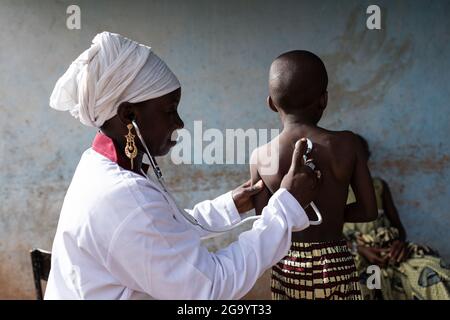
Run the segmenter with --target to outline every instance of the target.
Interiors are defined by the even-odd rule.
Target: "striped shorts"
[[[359,283],[359,279],[353,257],[346,244],[345,240],[340,241],[311,243],[293,242],[290,250],[287,256],[285,257],[272,268],[271,277],[272,300],[304,299],[355,300],[362,300]]]

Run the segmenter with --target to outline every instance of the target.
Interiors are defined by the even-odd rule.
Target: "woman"
[[[439,299],[450,299],[450,270],[448,265],[441,259],[437,253],[428,247],[406,241],[406,232],[402,224],[395,206],[387,183],[379,178],[374,178],[373,182],[379,215],[375,221],[364,223],[345,223],[344,228],[344,233],[348,240],[352,242],[355,249],[357,269],[360,275],[361,287],[365,299],[383,299],[387,300],[412,299],[430,300]],[[366,281],[370,274],[366,272],[368,265],[377,265],[381,267],[381,291],[367,289]],[[363,137],[359,136],[365,148],[367,158],[371,157],[367,141]],[[349,191],[348,203],[354,202],[354,195],[352,190]]]
[[[282,183],[283,190],[274,195],[262,215],[250,231],[244,232],[235,243],[212,254],[199,241],[207,232],[190,224],[180,212],[169,193],[160,185],[146,176],[146,166],[141,162],[147,147],[152,156],[164,156],[175,143],[171,138],[172,133],[184,125],[177,112],[181,91],[179,81],[163,61],[148,47],[116,34],[104,32],[96,36],[91,47],[80,55],[58,81],[50,98],[51,108],[69,111],[84,124],[100,128],[91,148],[84,152],[65,197],[52,249],[51,269],[45,295],[45,299],[132,299],[147,298],[170,299],[231,299],[240,298],[249,291],[262,272],[283,257],[289,251],[291,230],[302,230],[310,225],[302,206],[310,202],[316,194],[319,176],[303,163],[302,155],[306,150],[306,141],[297,144],[291,168]],[[251,210],[251,195],[261,189],[244,186],[210,201],[205,201],[197,205],[189,213],[202,225],[211,228],[229,226],[240,220],[239,213]]]

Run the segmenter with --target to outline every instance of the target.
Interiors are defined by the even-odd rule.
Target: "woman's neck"
[[[125,143],[116,138],[112,138],[116,151],[117,157],[119,158],[118,160],[118,164],[125,169],[139,174],[143,174],[141,172],[143,156],[144,155],[142,152],[138,151],[136,157],[132,160],[126,156],[125,151]],[[133,169],[131,164],[131,163],[133,163]]]

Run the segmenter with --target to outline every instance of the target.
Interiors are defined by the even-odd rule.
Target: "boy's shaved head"
[[[328,78],[326,69],[321,59],[313,53],[302,50],[297,50],[286,52],[275,59],[270,68],[269,81],[269,89],[272,100],[276,106],[286,111],[292,111],[299,108],[307,107],[316,101],[326,91],[328,83]]]

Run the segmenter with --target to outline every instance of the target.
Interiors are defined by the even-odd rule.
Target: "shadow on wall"
[[[358,109],[372,107],[382,102],[388,90],[412,63],[411,51],[413,42],[408,38],[399,43],[395,38],[387,36],[386,26],[382,26],[382,31],[366,31],[365,22],[361,20],[360,7],[352,11],[348,20],[343,34],[335,39],[337,43],[336,52],[322,56],[331,79],[329,86],[330,98],[329,117],[338,112],[351,112],[354,108]],[[383,8],[383,21],[387,21],[387,9]],[[338,101],[339,105],[334,104],[333,101]],[[359,72],[352,72],[355,68]]]

